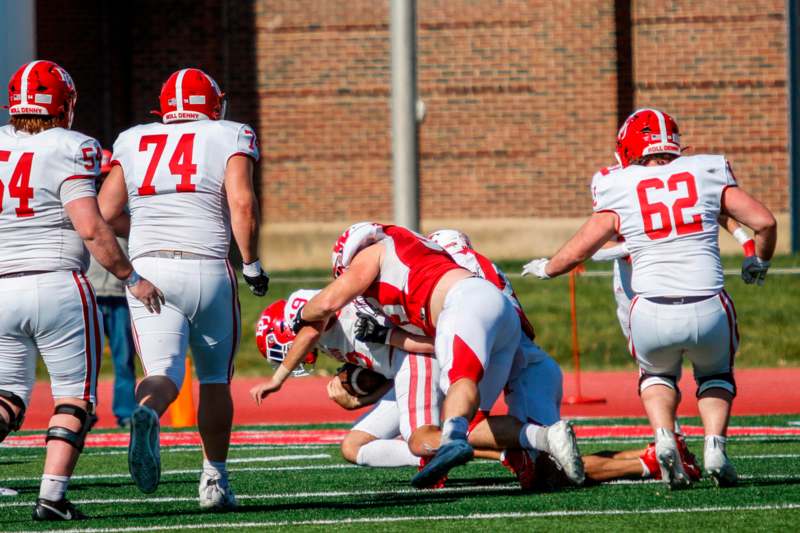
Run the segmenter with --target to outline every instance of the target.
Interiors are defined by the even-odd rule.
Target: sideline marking
[[[257,528],[262,529],[269,527],[315,525],[328,525],[337,526],[344,524],[390,523],[420,521],[473,520],[488,520],[508,518],[535,518],[597,516],[619,516],[643,514],[704,513],[715,512],[739,512],[800,509],[800,504],[789,504],[673,508],[669,509],[659,508],[632,510],[627,509],[560,511],[525,512],[481,513],[458,515],[406,516],[305,520],[299,521],[272,521],[228,523],[224,522],[208,522],[201,524],[192,524],[168,526],[145,526],[122,528],[102,528],[59,530],[63,533],[112,533],[191,529],[236,528]],[[21,533],[39,533],[39,531],[29,531]]]

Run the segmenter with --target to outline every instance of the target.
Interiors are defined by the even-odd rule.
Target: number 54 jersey
[[[596,173],[592,183],[594,212],[614,212],[619,218],[619,234],[623,236],[631,253],[633,268],[632,287],[634,292],[645,297],[674,296],[700,296],[717,294],[723,287],[723,276],[718,240],[722,194],[727,187],[737,185],[730,167],[723,156],[713,155],[680,156],[668,164],[657,166],[631,165],[625,168]]]
[[[228,160],[235,155],[243,155],[258,161],[259,153],[255,132],[249,125],[223,120],[202,120],[170,124],[154,123],[133,127],[120,134],[114,145],[112,164],[121,165],[124,173],[132,222],[129,243],[130,257],[135,258],[144,253],[160,250],[178,250],[220,259],[227,258],[230,239],[230,215],[224,188],[224,177]]]

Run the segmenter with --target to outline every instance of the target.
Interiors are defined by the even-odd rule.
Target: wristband
[[[289,370],[282,364],[278,365],[273,374],[273,380],[280,382],[278,383],[283,383],[293,371]]]
[[[259,260],[257,259],[251,263],[247,264],[243,264],[242,270],[244,275],[250,277],[257,277],[262,273],[262,268]]]
[[[747,233],[742,227],[738,227],[732,234],[732,235],[740,245],[745,246],[748,240],[752,240]]]
[[[131,274],[123,281],[126,287],[130,288],[136,285],[142,279],[140,275],[134,270],[132,270]]]
[[[751,257],[756,255],[755,245],[755,241],[752,239],[748,239],[742,246],[746,257]]]

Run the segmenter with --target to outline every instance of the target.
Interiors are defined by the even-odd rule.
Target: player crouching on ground
[[[0,427],[0,443],[11,432],[20,429],[34,382],[37,353],[41,355],[50,376],[55,409],[46,434],[46,455],[39,495],[33,513],[34,520],[73,520],[86,517],[65,498],[68,484],[87,436],[95,421],[96,389],[102,346],[102,324],[93,290],[84,273],[89,265],[87,249],[107,271],[126,283],[130,296],[150,311],[158,312],[163,295],[149,282],[138,275],[118,245],[113,232],[101,216],[96,199],[95,180],[100,171],[101,149],[96,140],[70,130],[78,96],[71,78],[65,70],[51,61],[34,61],[21,67],[12,77],[9,84],[10,124],[0,128],[0,237]]]
[[[135,484],[145,493],[156,491],[160,478],[159,418],[177,396],[184,379],[186,349],[190,346],[200,386],[198,425],[203,445],[203,465],[199,488],[200,508],[225,511],[237,506],[226,468],[233,412],[230,386],[241,330],[236,274],[228,260],[231,232],[244,260],[244,278],[253,293],[261,297],[267,292],[269,279],[258,261],[258,208],[252,181],[253,167],[259,156],[255,132],[247,125],[224,120],[225,98],[215,81],[201,70],[189,68],[174,72],[164,84],[159,97],[161,122],[136,126],[120,134],[114,145],[112,169],[100,193],[100,205],[106,220],[119,216],[127,202],[131,213],[130,257],[139,270],[156,280],[164,291],[166,303],[159,318],[151,316],[137,302],[129,298],[135,340],[146,376],[138,385],[136,395],[138,406],[132,416],[128,466]]]
[[[630,351],[640,364],[640,396],[655,434],[656,451],[663,478],[673,489],[691,484],[679,458],[673,429],[680,396],[677,387],[684,355],[692,362],[697,385],[698,406],[705,431],[704,468],[720,487],[736,484],[738,474],[724,451],[731,405],[736,392],[732,366],[739,339],[736,315],[732,300],[723,288],[723,275],[718,242],[720,213],[754,230],[755,256],[745,259],[744,278],[763,283],[776,244],[776,220],[766,207],[738,187],[730,166],[722,155],[682,156],[677,124],[670,116],[656,109],[641,109],[631,115],[618,132],[616,155],[621,167],[607,176],[594,190],[594,214],[552,259],[537,259],[524,266],[523,275],[533,274],[544,280],[566,273],[592,255],[607,241],[616,235],[623,236],[633,261],[632,286],[635,295],[630,308]]]

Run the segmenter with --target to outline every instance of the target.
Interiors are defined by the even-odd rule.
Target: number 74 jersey
[[[631,165],[625,168],[613,167],[595,174],[592,183],[593,207],[595,212],[614,212],[619,220],[619,233],[625,240],[630,251],[633,265],[632,287],[634,292],[645,297],[714,295],[723,288],[723,276],[718,240],[722,193],[728,187],[737,185],[730,166],[723,156],[713,155],[680,156],[668,164],[657,166]]]
[[[249,125],[223,120],[203,120],[169,124],[153,123],[134,127],[120,134],[114,145],[112,164],[121,166],[124,174],[131,217],[131,229],[129,241],[130,257],[135,258],[143,253],[161,250],[179,250],[221,259],[227,258],[230,239],[230,215],[224,188],[224,177],[228,160],[235,155],[243,155],[258,161],[259,151],[255,132]]]

